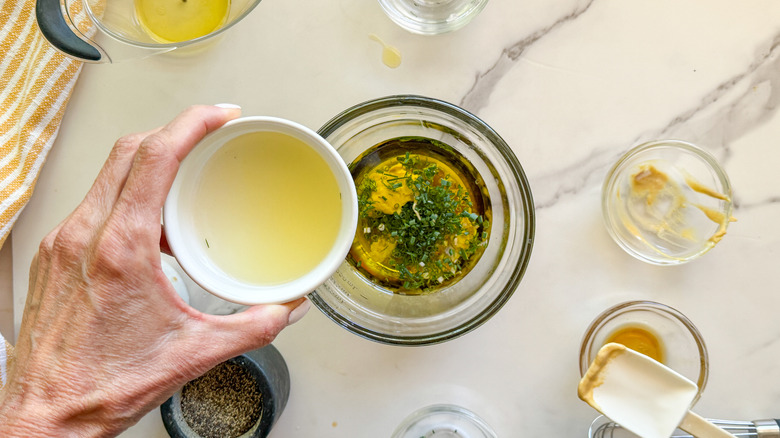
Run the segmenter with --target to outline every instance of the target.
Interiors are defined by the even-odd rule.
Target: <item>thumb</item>
[[[238,314],[209,317],[210,327],[206,328],[214,340],[214,345],[221,345],[225,350],[223,355],[225,360],[248,351],[260,348],[271,343],[284,328],[300,320],[307,312],[311,306],[310,300],[303,298],[284,304],[262,305],[253,306]]]

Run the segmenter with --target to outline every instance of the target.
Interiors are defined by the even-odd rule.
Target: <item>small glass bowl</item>
[[[694,401],[698,400],[706,385],[708,377],[708,355],[705,343],[699,331],[689,319],[672,307],[652,301],[630,301],[613,306],[602,313],[590,324],[582,340],[579,357],[580,376],[583,376],[608,338],[618,330],[628,327],[637,327],[648,331],[655,335],[662,345],[665,365],[697,384],[699,390]]]
[[[670,265],[688,262],[707,252],[721,240],[732,217],[732,189],[727,175],[712,155],[693,144],[676,140],[663,140],[642,144],[628,151],[610,170],[604,183],[602,193],[602,211],[607,230],[617,244],[632,256],[649,263],[659,265]]]
[[[496,434],[488,424],[474,413],[464,408],[458,406],[445,404],[439,404],[422,408],[409,415],[397,428],[391,437],[398,438],[497,438]]]
[[[414,33],[429,35],[439,34],[454,31],[461,28],[467,24],[484,9],[488,0],[378,0],[381,6],[390,19],[403,28]]]
[[[309,295],[311,302],[336,323],[350,331],[368,339],[393,345],[425,345],[447,341],[471,331],[492,317],[509,299],[520,283],[530,258],[535,227],[534,207],[529,184],[518,160],[508,145],[487,125],[475,116],[454,105],[426,97],[404,95],[381,98],[357,105],[336,116],[318,131],[333,146],[347,163],[353,163],[365,151],[386,141],[401,137],[425,137],[445,144],[472,166],[484,184],[492,210],[491,231],[485,249],[476,264],[462,278],[431,293],[420,295],[396,294],[374,283],[346,260],[331,278]]]

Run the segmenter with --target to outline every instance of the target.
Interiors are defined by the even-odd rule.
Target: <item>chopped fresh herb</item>
[[[364,252],[384,257],[379,263],[397,272],[401,287],[408,290],[421,289],[437,286],[458,275],[466,263],[480,250],[487,236],[489,221],[481,215],[472,211],[473,203],[466,188],[448,171],[442,169],[434,159],[407,152],[366,175],[358,184],[358,199],[361,224],[367,247]],[[365,266],[361,260],[357,260],[357,267]]]
[[[211,248],[210,247],[209,243],[207,239],[204,239],[206,244],[207,248]]]

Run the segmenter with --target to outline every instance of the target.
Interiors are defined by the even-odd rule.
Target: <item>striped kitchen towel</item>
[[[0,248],[5,241],[14,223],[31,196],[36,181],[48,153],[55,139],[69,98],[80,71],[82,63],[65,56],[51,47],[40,32],[35,19],[35,0],[0,0]],[[87,19],[86,14],[78,9],[80,5],[73,5],[70,11],[77,20],[80,29]]]
[[[4,387],[7,381],[7,368],[8,364],[12,361],[13,355],[13,348],[0,334],[0,391]]]

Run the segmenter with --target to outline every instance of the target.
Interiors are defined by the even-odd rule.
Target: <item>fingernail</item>
[[[306,298],[301,304],[291,311],[288,317],[288,325],[291,325],[299,321],[308,311],[311,306],[311,302]]]
[[[225,109],[240,109],[242,108],[238,105],[226,103],[218,103],[220,104],[216,104],[213,106],[219,107]]]

